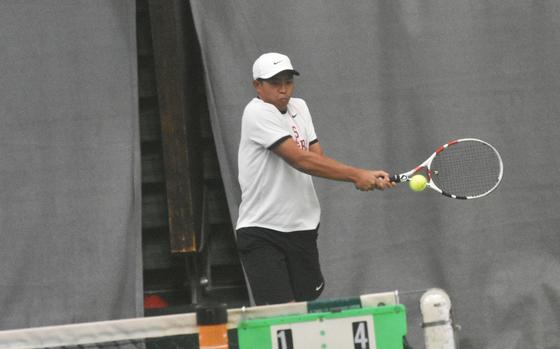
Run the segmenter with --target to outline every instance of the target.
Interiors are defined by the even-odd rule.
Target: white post
[[[420,307],[422,312],[425,344],[425,349],[456,349],[455,345],[453,325],[451,315],[451,302],[449,297],[446,292],[440,289],[435,288],[427,291],[423,294],[420,300]]]

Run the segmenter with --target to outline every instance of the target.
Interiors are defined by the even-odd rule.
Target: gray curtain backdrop
[[[5,329],[133,317],[142,314],[142,292],[140,214],[140,182],[135,14],[135,0],[78,1],[72,0],[2,0],[0,4],[0,307],[0,329]]]
[[[350,184],[318,179],[314,180],[323,209],[319,245],[327,286],[323,298],[332,298],[397,289],[406,292],[440,286],[451,295],[456,322],[463,327],[459,335],[461,348],[560,348],[560,213],[558,176],[560,140],[559,102],[560,88],[560,2],[554,0],[524,1],[452,1],[378,0],[334,1],[190,0],[203,54],[213,129],[234,225],[240,196],[237,180],[237,150],[242,110],[254,93],[250,83],[252,62],[262,52],[277,51],[288,54],[302,75],[296,79],[296,94],[308,101],[320,140],[327,155],[352,165],[392,171],[405,171],[422,161],[440,144],[456,138],[477,137],[494,144],[501,153],[506,167],[502,186],[489,197],[475,201],[452,200],[430,192],[414,193],[404,186],[383,192],[361,193]],[[414,347],[423,347],[417,302],[422,292],[403,294],[402,299],[408,306],[410,334]]]

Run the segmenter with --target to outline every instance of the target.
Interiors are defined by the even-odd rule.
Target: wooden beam
[[[200,231],[203,181],[202,176],[202,155],[200,149],[198,117],[195,112],[196,102],[192,98],[200,68],[196,50],[197,44],[188,2],[181,0],[149,0],[150,18],[158,95],[158,100],[161,123],[162,143],[165,173],[171,252],[176,253],[196,252]]]

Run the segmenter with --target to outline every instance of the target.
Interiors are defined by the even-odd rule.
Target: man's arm
[[[377,189],[383,190],[387,188],[395,186],[389,179],[389,174],[384,171],[367,170],[347,165],[337,161],[324,155],[319,143],[317,142],[311,145],[309,151],[301,150],[291,139],[287,139],[272,148],[272,151],[298,170],[308,174],[334,180],[353,182],[357,189],[365,191]]]
[[[310,151],[320,155],[324,155],[324,153],[319,143],[319,141],[316,142],[310,145],[309,150]]]

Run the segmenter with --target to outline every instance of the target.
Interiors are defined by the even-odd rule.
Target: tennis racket
[[[486,196],[496,189],[502,180],[503,172],[503,163],[499,153],[491,144],[475,138],[465,138],[452,141],[442,145],[424,162],[412,170],[404,173],[394,175],[390,177],[391,181],[398,183],[409,181],[415,174],[423,174],[427,179],[427,187],[448,197],[456,199],[474,199]]]

